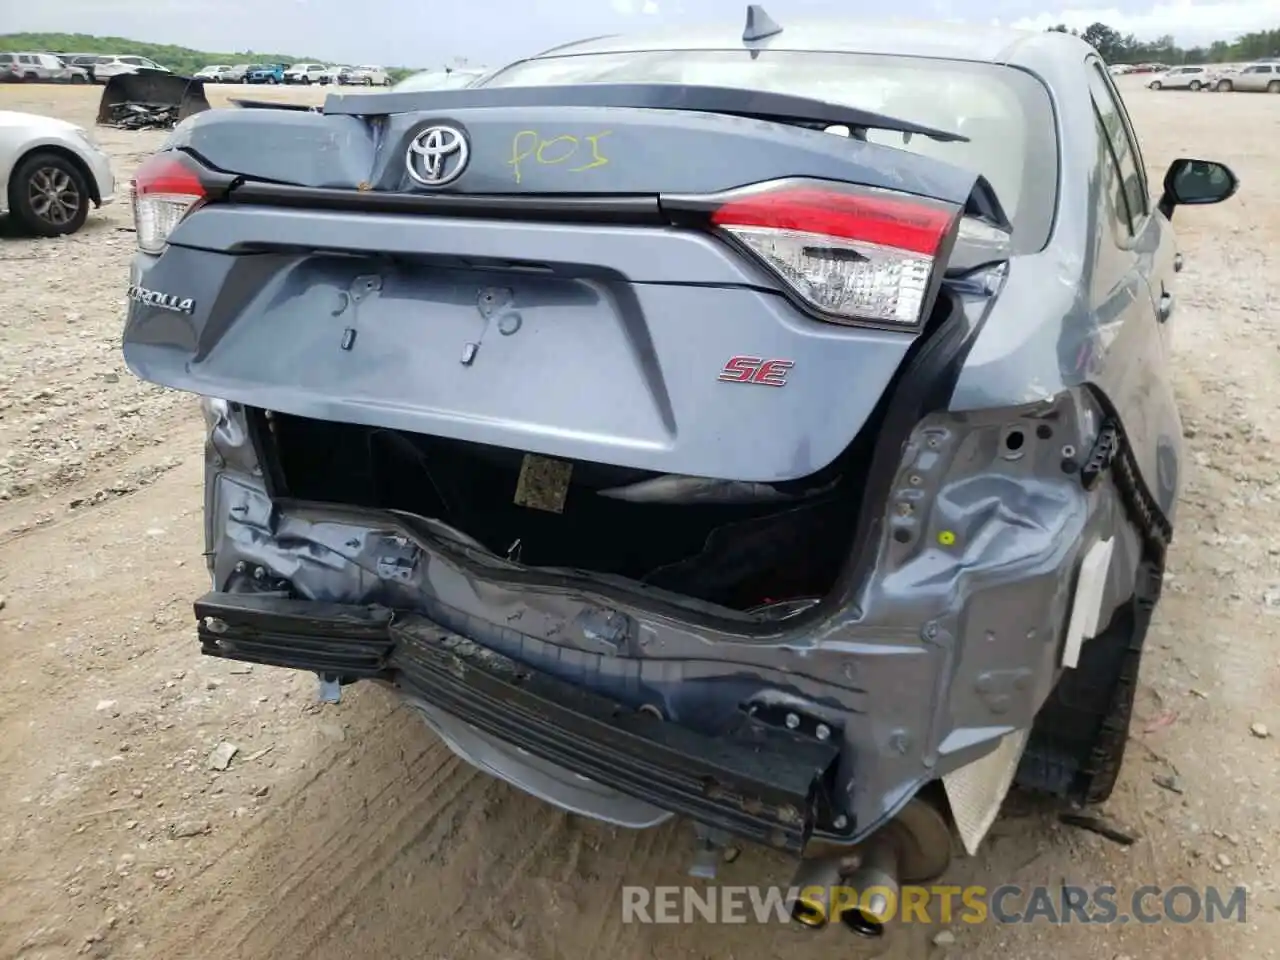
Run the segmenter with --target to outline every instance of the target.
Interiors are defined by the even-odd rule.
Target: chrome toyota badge
[[[464,133],[455,127],[447,126],[432,126],[419,133],[409,145],[406,155],[406,163],[409,176],[419,184],[430,187],[438,187],[456,180],[466,168],[469,158],[469,146]]]

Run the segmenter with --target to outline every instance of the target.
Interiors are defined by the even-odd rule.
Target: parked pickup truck
[[[1151,186],[1127,108],[1093,47],[1068,33],[857,21],[777,24],[753,6],[744,27],[581,41],[515,63],[462,90],[346,93],[318,108],[214,110],[189,118],[136,173],[136,240],[122,353],[137,377],[201,396],[207,433],[203,521],[210,590],[194,603],[193,623],[203,654],[316,672],[324,701],[362,680],[394,688],[461,757],[553,804],[618,825],[649,828],[681,814],[696,825],[695,867],[714,871],[717,846],[736,836],[796,857],[794,920],[883,936],[902,883],[927,883],[947,869],[956,837],[974,855],[1013,781],[1076,805],[1111,795],[1126,747],[1144,638],[1158,600],[1187,459],[1169,359],[1180,258],[1171,219],[1182,208],[1231,198],[1239,181],[1215,160],[1180,158]],[[878,895],[837,904],[834,887]]]

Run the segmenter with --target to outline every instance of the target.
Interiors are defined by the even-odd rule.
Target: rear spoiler
[[[642,84],[595,83],[579,85],[557,85],[518,87],[470,87],[451,90],[328,95],[322,111],[327,115],[376,116],[415,112],[444,112],[469,108],[532,107],[580,107],[672,110],[729,115],[789,124],[819,127],[841,125],[856,129],[879,129],[919,135],[946,142],[968,142],[965,136],[856,108],[805,97],[745,89],[660,83]]]

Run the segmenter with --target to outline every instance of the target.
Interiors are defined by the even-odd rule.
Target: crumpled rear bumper
[[[236,404],[210,403],[205,544],[215,593],[200,608],[241,630],[237,638],[205,629],[203,641],[236,640],[249,659],[252,636],[281,635],[266,662],[346,676],[367,676],[399,685],[455,750],[527,791],[588,815],[623,823],[665,809],[791,850],[859,843],[894,818],[924,785],[970,767],[1028,728],[1059,676],[1084,555],[1102,541],[1114,541],[1097,611],[1104,616],[1132,595],[1141,544],[1114,485],[1080,479],[1099,434],[1091,409],[1076,395],[1013,410],[934,416],[920,423],[903,452],[863,572],[845,577],[815,616],[763,623],[689,605],[649,588],[522,567],[466,548],[427,519],[383,510],[301,502],[272,494],[274,466],[259,455],[263,426]],[[463,637],[482,664],[508,663],[555,686],[556,695],[525,708],[521,687],[456,659]],[[646,711],[667,719],[647,721],[679,739],[679,752],[637,738]],[[607,793],[622,804],[645,802],[647,812],[616,818],[588,805]],[[437,686],[461,662],[466,678],[501,687]],[[589,781],[600,788],[565,803],[563,790]],[[383,609],[385,623],[360,612]]]
[[[823,797],[840,748],[744,719],[738,730],[714,738],[633,709],[529,667],[462,637],[422,616],[373,605],[358,606],[287,599],[276,596],[212,592],[195,603],[199,637],[204,654],[352,678],[381,679],[499,741],[622,794],[747,839],[800,854],[812,836],[831,832],[831,803]]]

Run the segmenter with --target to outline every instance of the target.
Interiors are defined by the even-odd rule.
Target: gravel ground
[[[189,601],[207,586],[200,554],[200,417],[192,399],[140,383],[125,371],[118,347],[131,236],[126,205],[104,208],[72,239],[37,241],[0,236],[0,728],[0,957],[348,958],[354,956],[493,958],[804,958],[880,950],[898,958],[1053,956],[1080,960],[1182,956],[1227,960],[1275,956],[1280,937],[1280,735],[1280,505],[1276,504],[1280,293],[1280,183],[1275,174],[1280,97],[1150,92],[1131,80],[1125,87],[1155,183],[1175,156],[1211,156],[1231,163],[1245,183],[1239,196],[1224,205],[1177,213],[1186,267],[1179,280],[1177,380],[1192,461],[1165,593],[1146,657],[1129,762],[1105,816],[1139,837],[1131,847],[1055,823],[1050,813],[1015,795],[978,858],[957,861],[951,883],[1114,884],[1124,896],[1142,884],[1248,887],[1246,922],[1209,925],[913,925],[874,950],[837,929],[813,935],[789,926],[622,924],[620,886],[681,883],[690,851],[687,827],[621,832],[554,811],[465,767],[386,694],[358,687],[337,706],[317,706],[308,678],[200,658],[193,638]],[[1,86],[0,108],[48,113],[88,125],[96,111],[96,89]],[[748,850],[722,868],[719,883],[789,882],[784,861]],[[100,131],[123,180],[162,135]],[[253,95],[319,99],[320,91],[254,90]]]

